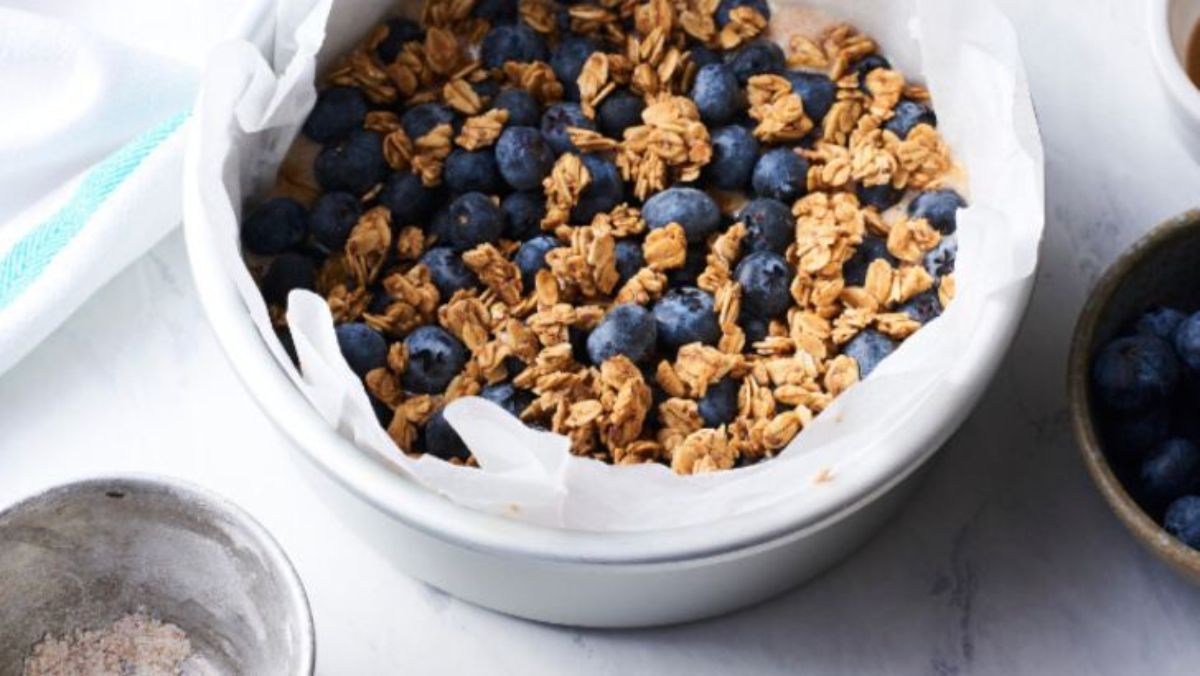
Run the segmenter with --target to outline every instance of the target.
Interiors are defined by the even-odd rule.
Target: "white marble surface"
[[[1194,629],[1200,618],[1200,592],[1167,571],[1129,539],[1088,482],[1069,435],[1063,395],[1063,365],[1071,323],[1089,284],[1121,249],[1155,222],[1197,203],[1200,169],[1177,144],[1146,48],[1145,3],[1133,0],[1002,0],[1021,35],[1046,144],[1048,168],[1048,228],[1038,289],[1022,332],[985,400],[940,456],[918,496],[872,543],[830,573],[770,603],[727,617],[688,626],[636,632],[590,632],[536,625],[476,609],[402,575],[370,543],[378,518],[310,468],[261,414],[225,362],[195,298],[181,238],[175,235],[101,291],[55,335],[0,381],[0,503],[69,478],[129,470],[169,473],[215,489],[244,505],[280,539],[306,581],[318,628],[319,673],[739,673],[772,672],[990,674],[1031,673],[1195,673],[1200,657]]]

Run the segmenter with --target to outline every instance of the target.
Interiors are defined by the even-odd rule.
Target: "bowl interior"
[[[311,620],[297,579],[281,553],[249,519],[206,497],[174,485],[140,480],[95,480],[61,487],[20,503],[0,515],[0,674],[19,674],[30,648],[49,633],[60,639],[78,629],[99,629],[140,608],[150,616],[176,625],[188,634],[196,658],[217,673],[290,674],[311,673]]]
[[[1197,24],[1200,20],[1200,0],[1167,0],[1167,14],[1168,32],[1171,42],[1171,46],[1181,68],[1186,69],[1189,46]]]

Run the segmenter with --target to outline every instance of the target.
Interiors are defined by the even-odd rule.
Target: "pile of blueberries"
[[[835,100],[837,85],[823,74],[787,69],[782,48],[763,38],[723,54],[695,43],[688,54],[698,69],[690,94],[711,134],[714,157],[694,184],[672,186],[638,205],[608,154],[579,152],[567,135],[568,126],[594,130],[619,141],[627,128],[640,124],[644,98],[625,88],[616,89],[599,104],[594,120],[582,114],[576,81],[587,58],[596,50],[616,48],[570,31],[563,5],[561,31],[551,42],[521,22],[515,0],[479,0],[472,11],[492,24],[479,46],[482,64],[493,71],[509,61],[547,61],[565,89],[564,100],[544,107],[524,90],[504,87],[496,77],[472,84],[488,107],[508,110],[508,123],[494,146],[471,151],[456,146],[445,161],[441,186],[427,188],[413,172],[391,172],[383,157],[381,134],[363,128],[371,110],[392,110],[410,139],[417,139],[442,123],[460,129],[464,117],[442,102],[378,106],[355,87],[335,86],[323,89],[302,131],[321,146],[313,171],[323,194],[309,207],[282,196],[259,205],[242,223],[244,250],[270,260],[259,283],[267,303],[282,307],[291,289],[314,289],[316,271],[326,257],[341,251],[363,211],[381,204],[391,211],[393,228],[418,224],[436,239],[419,261],[427,266],[444,302],[460,289],[481,288],[477,277],[463,264],[461,253],[480,244],[508,240],[521,243],[513,256],[528,293],[548,251],[566,244],[539,227],[546,210],[542,182],[562,153],[578,153],[592,180],[569,215],[571,224],[583,224],[625,202],[639,206],[650,230],[678,222],[687,233],[686,265],[669,273],[670,291],[650,308],[630,304],[614,308],[589,335],[573,328],[571,337],[579,363],[596,365],[619,353],[642,365],[653,386],[653,366],[690,342],[715,344],[720,337],[713,297],[695,285],[706,263],[707,240],[739,219],[749,230],[734,277],[743,287],[741,323],[749,344],[766,337],[770,320],[784,319],[792,301],[788,290],[795,273],[783,255],[795,237],[791,203],[806,193],[808,163],[790,147],[762,147],[750,132],[757,123],[746,114],[745,87],[751,76],[772,72],[788,78],[818,130]],[[430,324],[403,338],[409,358],[402,385],[413,393],[441,393],[470,356],[463,343],[442,328]],[[945,237],[925,263],[936,280],[954,271],[956,213],[964,200],[952,190],[923,192],[910,203],[910,215],[927,218]],[[348,363],[359,376],[385,365],[389,339],[360,321],[337,326],[337,336]],[[469,453],[439,412],[427,425],[414,450],[465,459]],[[711,388],[699,406],[706,425],[714,427],[733,421],[739,385],[730,379]],[[896,348],[894,341],[870,329],[845,346],[864,376]],[[381,64],[392,62],[408,41],[424,39],[424,30],[412,21],[392,18],[374,54]],[[882,258],[896,264],[883,239],[871,235],[844,266],[847,285],[862,285],[870,262]],[[919,123],[937,124],[932,110],[921,102],[903,100],[886,126],[903,139]],[[644,266],[641,237],[618,242],[616,260],[621,285]],[[506,383],[484,388],[482,395],[516,414],[530,402],[531,395]],[[904,194],[889,185],[858,189],[859,200],[882,211],[898,204]],[[923,323],[942,312],[935,289],[909,301],[902,309]],[[750,199],[734,218],[723,215],[707,190],[743,191]],[[748,4],[769,18],[766,0],[722,0],[715,18],[723,27],[733,8]],[[873,69],[891,67],[884,58],[873,54],[854,65],[862,83]],[[382,289],[375,288],[366,312],[382,313],[391,301]],[[389,424],[391,411],[376,401],[381,423]],[[510,358],[510,376],[526,366]]]
[[[1149,515],[1162,523],[1167,531],[1189,546],[1200,550],[1200,423],[1200,313],[1188,315],[1174,308],[1154,308],[1144,313],[1119,336],[1101,348],[1095,356],[1091,372],[1093,400],[1105,452],[1129,492]]]

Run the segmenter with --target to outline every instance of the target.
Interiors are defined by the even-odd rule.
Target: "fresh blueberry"
[[[484,194],[476,192],[460,195],[450,204],[447,240],[456,250],[465,251],[483,243],[495,243],[499,238],[504,226],[503,212]]]
[[[877,69],[891,69],[891,64],[887,59],[877,54],[870,54],[856,62],[853,68],[858,77],[860,90],[868,93],[866,87],[866,81],[868,74]]]
[[[708,345],[715,345],[721,335],[713,297],[708,293],[696,287],[684,287],[671,290],[653,306],[653,313],[657,326],[658,341],[666,351],[672,352],[687,344],[699,342]]]
[[[386,22],[387,33],[385,37],[376,47],[376,54],[382,63],[389,64],[394,61],[403,49],[405,43],[413,41],[424,41],[425,33],[416,22],[408,19],[394,18]]]
[[[873,329],[868,329],[861,332],[847,344],[843,350],[843,354],[854,358],[858,366],[860,378],[865,378],[887,357],[896,349],[897,345],[894,341]]]
[[[570,101],[578,101],[580,96],[577,80],[585,62],[593,53],[599,49],[595,41],[586,37],[575,35],[569,35],[560,42],[552,51],[549,63],[558,81],[562,84],[565,98]]]
[[[1155,407],[1143,412],[1110,417],[1105,422],[1104,445],[1110,456],[1116,459],[1126,461],[1132,459],[1141,460],[1149,451],[1168,439],[1171,433],[1171,416],[1167,407]]]
[[[484,36],[480,49],[480,56],[485,66],[490,69],[500,68],[508,61],[522,62],[545,61],[549,53],[544,40],[540,35],[524,24],[495,26]]]
[[[541,115],[541,108],[529,92],[521,89],[505,89],[498,94],[492,105],[493,108],[507,110],[509,116],[506,124],[514,126],[536,126],[540,123]]]
[[[532,403],[534,396],[528,391],[516,388],[511,383],[497,383],[483,388],[479,396],[488,401],[498,405],[513,416],[519,418],[521,413]]]
[[[447,247],[438,247],[429,250],[421,258],[419,262],[425,265],[429,270],[431,280],[438,290],[442,302],[449,300],[457,291],[474,287],[479,283],[475,274],[465,266],[459,254]]]
[[[678,288],[696,285],[707,264],[708,249],[704,242],[688,245],[683,267],[672,269],[667,272],[668,285],[672,288]]]
[[[1177,328],[1174,338],[1174,346],[1181,360],[1193,372],[1200,372],[1200,313],[1195,313],[1183,320]]]
[[[758,160],[752,173],[752,185],[756,194],[761,197],[769,197],[788,203],[792,202],[805,194],[807,189],[808,162],[790,148],[777,148],[764,153]]]
[[[752,317],[743,312],[742,316],[739,319],[739,323],[746,337],[746,345],[750,346],[765,339],[769,334],[769,324],[768,320]]]
[[[496,152],[491,148],[484,148],[472,151],[456,147],[445,160],[442,176],[446,186],[453,194],[461,194],[469,192],[478,192],[493,194],[500,192],[503,185],[497,163]]]
[[[704,396],[700,398],[698,404],[699,412],[704,422],[705,427],[714,428],[733,422],[737,415],[740,384],[732,378],[724,378],[709,386]]]
[[[578,224],[589,224],[597,214],[610,211],[625,200],[625,188],[619,172],[615,164],[603,155],[595,154],[584,154],[581,159],[590,176],[590,183],[584,188],[570,214],[571,222]]]
[[[1200,549],[1200,497],[1194,496],[1185,496],[1179,498],[1170,504],[1166,511],[1164,519],[1164,527],[1173,536],[1184,544],[1193,549]]]
[[[440,409],[429,418],[423,432],[422,445],[424,452],[444,460],[450,460],[455,458],[466,461],[470,456],[470,452],[461,438],[453,429],[444,416],[444,409]]]
[[[733,9],[744,6],[753,8],[765,19],[769,20],[771,16],[771,12],[767,0],[721,0],[717,8],[715,16],[719,26],[724,27],[730,21],[730,13]]]
[[[1151,336],[1140,335],[1116,339],[1101,349],[1095,359],[1092,370],[1092,383],[1099,400],[1110,409],[1120,411],[1134,411],[1145,410],[1166,401],[1176,390],[1181,378],[1180,365],[1169,344],[1161,339]]]
[[[436,246],[453,246],[451,241],[452,221],[449,205],[437,210],[434,215],[430,218],[427,233],[433,236]]]
[[[321,92],[303,127],[303,133],[317,143],[326,144],[339,140],[355,129],[361,127],[369,109],[369,105],[362,91],[356,87],[338,86],[327,88]]]
[[[343,191],[359,194],[365,193],[385,178],[388,168],[382,153],[382,137],[376,132],[358,129],[352,132],[339,142],[323,147],[314,162],[314,171],[317,181],[326,192]]]
[[[619,276],[618,287],[623,285],[641,269],[645,264],[642,246],[635,240],[620,240],[616,243],[615,250],[616,265]]]
[[[610,138],[621,139],[626,129],[643,124],[641,114],[645,108],[645,103],[643,98],[626,89],[619,89],[606,96],[597,108],[597,119],[601,132]]]
[[[541,130],[547,141],[556,154],[577,150],[570,139],[567,131],[568,127],[577,127],[590,130],[596,130],[594,122],[585,116],[579,105],[574,103],[557,103],[546,109],[541,120]]]
[[[1149,309],[1139,317],[1135,323],[1134,329],[1136,333],[1153,335],[1172,343],[1179,327],[1188,316],[1172,308],[1159,307]]]
[[[393,224],[398,226],[423,224],[437,207],[438,201],[438,191],[424,186],[419,177],[411,172],[396,172],[389,177],[377,197],[379,203],[390,210]]]
[[[915,321],[925,324],[940,316],[943,310],[937,293],[933,290],[929,290],[915,296],[898,308],[898,312],[903,312]]]
[[[468,352],[461,342],[445,330],[437,326],[428,325],[417,328],[404,339],[408,357],[402,381],[406,390],[422,394],[438,394],[443,392],[452,380],[463,369],[468,357]]]
[[[890,265],[894,267],[898,265],[897,259],[888,252],[886,241],[882,238],[871,235],[866,235],[851,257],[843,265],[843,278],[847,286],[864,286],[868,268],[872,262],[878,259],[883,259]]]
[[[501,174],[506,182],[516,190],[531,190],[540,188],[543,180],[550,172],[554,164],[555,156],[540,131],[533,127],[509,126],[502,132],[495,149],[495,156]]]
[[[487,104],[491,102],[498,94],[500,90],[500,83],[490,78],[486,78],[470,84],[473,91],[480,97],[481,101]],[[488,108],[495,107],[494,105],[489,105]]]
[[[513,259],[521,273],[523,289],[526,293],[534,288],[535,276],[538,271],[547,267],[545,256],[550,251],[565,245],[555,237],[550,235],[541,235],[525,241],[519,248]]]
[[[944,236],[934,248],[925,255],[923,263],[927,271],[934,279],[939,279],[954,272],[957,252],[957,241],[955,236]]]
[[[262,279],[260,286],[265,300],[270,304],[282,306],[286,305],[288,293],[294,289],[304,289],[311,290],[315,288],[315,265],[310,257],[295,253],[285,253],[273,259]]]
[[[492,25],[511,24],[517,21],[518,15],[518,0],[477,0],[471,12],[472,16],[488,21]]]
[[[723,190],[742,190],[749,185],[755,164],[759,157],[759,144],[748,129],[739,125],[732,125],[715,129],[711,134],[712,159],[704,169],[704,177],[713,187]]]
[[[712,50],[703,46],[697,45],[691,47],[689,51],[689,57],[697,69],[701,69],[710,64],[723,62],[721,56]]]
[[[763,74],[780,74],[784,69],[786,60],[782,48],[772,41],[765,39],[756,39],[744,45],[735,51],[727,55],[726,62],[730,67],[739,84],[745,86],[752,76]]]
[[[757,198],[745,204],[738,217],[745,224],[747,231],[744,247],[747,252],[770,251],[782,255],[795,239],[796,220],[788,206],[777,200],[769,198]]]
[[[545,198],[540,191],[512,192],[502,200],[501,208],[504,214],[504,227],[502,233],[505,238],[515,241],[523,241],[534,237],[542,232],[541,222],[545,215]]]
[[[856,194],[860,202],[866,206],[873,207],[882,212],[896,205],[903,197],[903,191],[894,187],[890,181],[883,184],[871,186],[867,186],[860,184],[856,187]]]
[[[358,376],[363,377],[371,370],[385,366],[389,347],[384,337],[364,323],[354,322],[342,324],[336,327],[335,334],[341,352],[350,367]]]
[[[1193,493],[1200,488],[1200,448],[1186,439],[1174,438],[1164,442],[1154,449],[1143,461],[1138,472],[1140,497],[1152,511],[1160,510],[1178,498]]]
[[[819,127],[831,108],[836,98],[837,86],[830,78],[823,74],[800,71],[790,71],[786,75],[792,87],[793,91],[801,97],[805,114]]]
[[[790,287],[793,280],[793,271],[781,255],[768,251],[760,251],[749,255],[742,260],[735,269],[735,278],[743,289],[742,307],[750,314],[759,318],[767,319],[780,317],[786,312],[792,301]]]
[[[350,193],[337,192],[323,194],[316,202],[309,216],[309,228],[316,243],[327,252],[341,251],[348,237],[361,215],[362,209],[359,199]]]
[[[634,362],[645,362],[653,355],[656,338],[656,323],[652,314],[640,305],[626,304],[613,308],[601,321],[587,338],[587,351],[592,364],[598,365],[617,355],[624,355]]]
[[[688,243],[700,243],[705,241],[707,237],[718,230],[721,220],[719,208],[713,199],[703,191],[687,187],[675,187],[655,194],[646,201],[642,210],[642,216],[650,230],[665,227],[671,223],[677,223],[684,229]]]
[[[459,126],[458,116],[451,108],[443,104],[432,102],[428,102],[413,106],[404,112],[401,118],[401,125],[408,137],[414,141],[430,132],[436,127],[443,124],[449,124],[455,127]]]
[[[947,189],[919,193],[909,205],[908,210],[909,216],[913,218],[923,218],[943,235],[953,234],[957,229],[956,219],[958,210],[966,206],[965,200],[955,191]]]
[[[700,69],[696,75],[690,95],[696,105],[702,119],[709,127],[725,125],[732,121],[738,111],[741,93],[738,81],[730,67],[724,64],[711,64]]]
[[[242,222],[241,239],[246,250],[259,255],[275,255],[287,250],[303,241],[307,228],[307,214],[305,208],[299,203],[287,197],[278,197],[267,200],[251,211]]]
[[[924,104],[909,100],[903,100],[898,103],[893,112],[893,117],[885,123],[884,128],[892,132],[902,140],[906,138],[913,128],[921,124],[925,124],[936,127],[937,121],[933,110]]]

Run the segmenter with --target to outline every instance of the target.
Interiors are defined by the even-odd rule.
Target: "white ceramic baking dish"
[[[682,622],[719,614],[767,599],[823,570],[862,544],[903,501],[928,461],[971,411],[1001,361],[1026,307],[1033,279],[1012,287],[1000,303],[991,303],[968,350],[956,356],[955,380],[970,384],[967,396],[932,396],[926,405],[933,412],[898,429],[887,456],[854,474],[841,475],[820,505],[795,508],[783,505],[699,526],[637,533],[595,533],[537,527],[461,507],[406,480],[380,460],[354,446],[320,418],[273,357],[218,256],[217,237],[198,186],[218,179],[200,174],[201,146],[193,135],[185,164],[185,232],[197,291],[222,346],[241,379],[266,412],[317,467],[394,520],[393,541],[387,549],[404,571],[460,598],[510,614],[547,622],[594,627],[632,627]],[[259,26],[248,26],[246,34],[270,57],[271,36]]]

